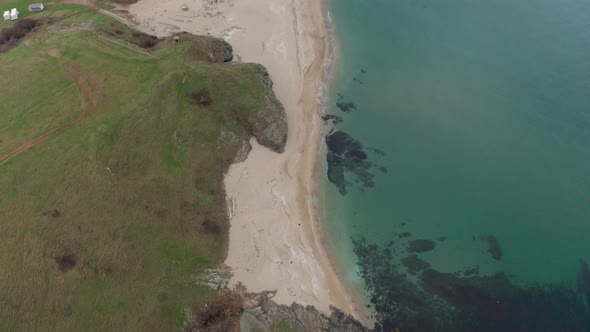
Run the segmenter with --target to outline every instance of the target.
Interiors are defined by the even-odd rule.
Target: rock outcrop
[[[200,35],[194,35],[184,32],[173,35],[174,40],[185,41],[189,41],[189,43],[185,43],[185,54],[189,57],[201,61],[206,61],[214,63],[223,63],[233,61],[233,48],[228,42],[223,39],[210,36]]]
[[[314,306],[305,306],[295,303],[290,306],[277,304],[271,300],[266,298],[262,300],[262,305],[256,308],[247,310],[242,314],[240,321],[240,332],[262,331],[267,332],[275,331],[281,327],[300,332],[316,331],[339,332],[368,332],[372,331],[379,332],[382,330],[378,327],[374,330],[369,329],[356,320],[351,316],[343,312],[336,307],[330,306],[331,312],[330,317],[320,313]]]
[[[226,131],[222,131],[219,136],[219,139],[223,141],[229,142],[229,143],[238,145],[239,147],[233,160],[234,163],[242,162],[246,160],[250,151],[251,151],[252,147],[250,143],[247,138],[241,137],[237,135],[232,132]]]
[[[260,144],[278,153],[284,152],[288,131],[287,118],[285,110],[282,104],[276,97],[272,88],[273,83],[266,68],[260,64],[250,63],[232,63],[232,65],[239,66],[244,66],[251,70],[258,75],[264,85],[266,98],[260,110],[248,118],[250,129],[250,134],[254,136]],[[233,58],[233,50],[231,45],[222,39],[209,36],[196,36],[185,33],[181,33],[174,36],[175,40],[190,41],[184,45],[187,58],[199,61],[205,61],[219,63],[230,62]],[[250,148],[249,144],[243,144],[240,149],[242,156],[246,155]],[[237,160],[243,160],[239,156]]]
[[[259,75],[265,87],[267,99],[259,112],[249,120],[252,126],[253,131],[252,133],[260,144],[278,153],[284,152],[288,133],[287,116],[284,108],[282,104],[276,97],[272,89],[273,83],[266,68],[259,64],[247,64]]]

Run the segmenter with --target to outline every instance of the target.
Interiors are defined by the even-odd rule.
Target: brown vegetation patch
[[[202,229],[204,233],[209,234],[216,235],[221,235],[222,231],[221,227],[214,221],[209,218],[206,217],[201,224],[201,229]]]
[[[213,301],[199,307],[195,313],[195,322],[186,330],[190,332],[202,331],[215,332],[221,332],[234,331],[239,323],[240,316],[243,311],[243,297],[234,292],[226,292]]]
[[[73,255],[69,254],[66,254],[62,256],[55,257],[55,262],[57,263],[58,267],[61,272],[66,272],[70,270],[76,265],[76,261]]]
[[[31,19],[24,19],[17,21],[13,28],[5,28],[0,31],[0,52],[5,52],[17,46],[23,38],[27,36],[36,26],[40,25],[38,21]]]
[[[209,89],[205,88],[204,88],[197,91],[189,92],[188,94],[189,100],[191,104],[197,104],[201,106],[207,106],[211,104],[213,100],[212,100]]]
[[[156,36],[150,35],[147,34],[142,32],[136,31],[132,32],[132,37],[129,41],[134,44],[142,48],[143,48],[147,49],[152,48],[157,45],[160,41]]]
[[[68,73],[73,76],[76,85],[91,107],[91,110],[95,110],[98,106],[99,101],[99,97],[102,89],[102,85],[99,81],[95,74],[90,72],[78,64],[70,63],[65,68]],[[88,110],[83,108],[84,113]]]
[[[61,52],[57,49],[50,49],[46,50],[40,51],[41,54],[44,54],[52,57],[59,58],[61,57]]]

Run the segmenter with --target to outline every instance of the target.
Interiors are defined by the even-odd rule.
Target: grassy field
[[[191,308],[216,296],[213,291],[194,282],[200,269],[214,266],[224,259],[228,225],[221,177],[239,148],[236,142],[221,139],[223,132],[232,132],[241,137],[248,136],[244,119],[258,111],[266,97],[262,81],[248,66],[207,63],[190,52],[190,38],[181,38],[180,42],[163,41],[153,50],[146,51],[114,35],[128,36],[132,33],[119,22],[82,7],[58,5],[46,14],[76,14],[66,19],[41,26],[16,48],[0,55],[0,247],[0,330],[11,331],[27,330],[62,331],[178,330],[185,324]],[[212,102],[207,107],[191,101],[190,93],[208,88]],[[2,5],[23,4],[20,0],[6,0]]]

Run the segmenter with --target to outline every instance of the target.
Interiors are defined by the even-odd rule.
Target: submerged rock
[[[344,195],[347,193],[347,188],[350,184],[345,177],[345,172],[352,173],[355,177],[356,182],[363,188],[369,188],[374,186],[373,179],[375,175],[368,171],[375,165],[367,160],[368,156],[364,149],[363,145],[348,134],[342,131],[336,131],[326,136],[326,144],[328,148],[327,158],[328,164],[328,180],[333,183],[339,188],[339,192]]]
[[[422,271],[430,267],[430,264],[421,259],[416,255],[411,255],[401,259],[401,261],[408,271],[410,273],[414,275],[421,271]]]
[[[498,260],[498,261],[502,259],[503,253],[501,248],[499,242],[495,236],[491,235],[487,236],[482,236],[481,239],[487,241],[488,245],[488,251],[492,257],[493,259]]]
[[[411,242],[410,243],[407,251],[409,252],[413,252],[420,253],[429,251],[433,250],[435,246],[435,242],[431,240],[415,240]]]
[[[377,320],[382,322],[385,331],[422,331],[485,332],[510,331],[518,332],[559,331],[590,331],[590,313],[586,299],[590,282],[590,269],[585,263],[581,263],[579,275],[579,289],[574,289],[568,284],[514,284],[505,273],[478,276],[478,267],[459,273],[447,273],[428,268],[417,274],[417,278],[408,278],[404,270],[394,259],[390,243],[382,246],[367,241],[363,236],[353,240],[359,273],[365,282],[365,288],[371,300]]]
[[[344,100],[344,96],[342,94],[338,93],[337,98],[336,105],[339,110],[345,113],[351,112],[357,110],[357,106],[354,103],[350,102]]]

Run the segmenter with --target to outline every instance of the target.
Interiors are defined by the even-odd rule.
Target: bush
[[[216,299],[198,308],[195,313],[195,322],[185,330],[192,332],[200,331],[217,332],[226,332],[235,330],[239,323],[239,317],[243,311],[242,304],[242,299],[239,294],[229,291],[226,292]]]
[[[22,19],[17,22],[12,28],[5,28],[0,31],[0,51],[6,51],[18,45],[19,40],[23,38],[35,28],[39,24],[36,20],[28,19]]]
[[[131,41],[130,42],[142,48],[151,48],[157,45],[160,41],[156,36],[149,35],[141,32],[133,32]]]
[[[211,104],[213,100],[212,99],[209,89],[204,88],[197,91],[189,92],[188,95],[190,103],[195,104],[197,104],[201,106],[207,106]]]

